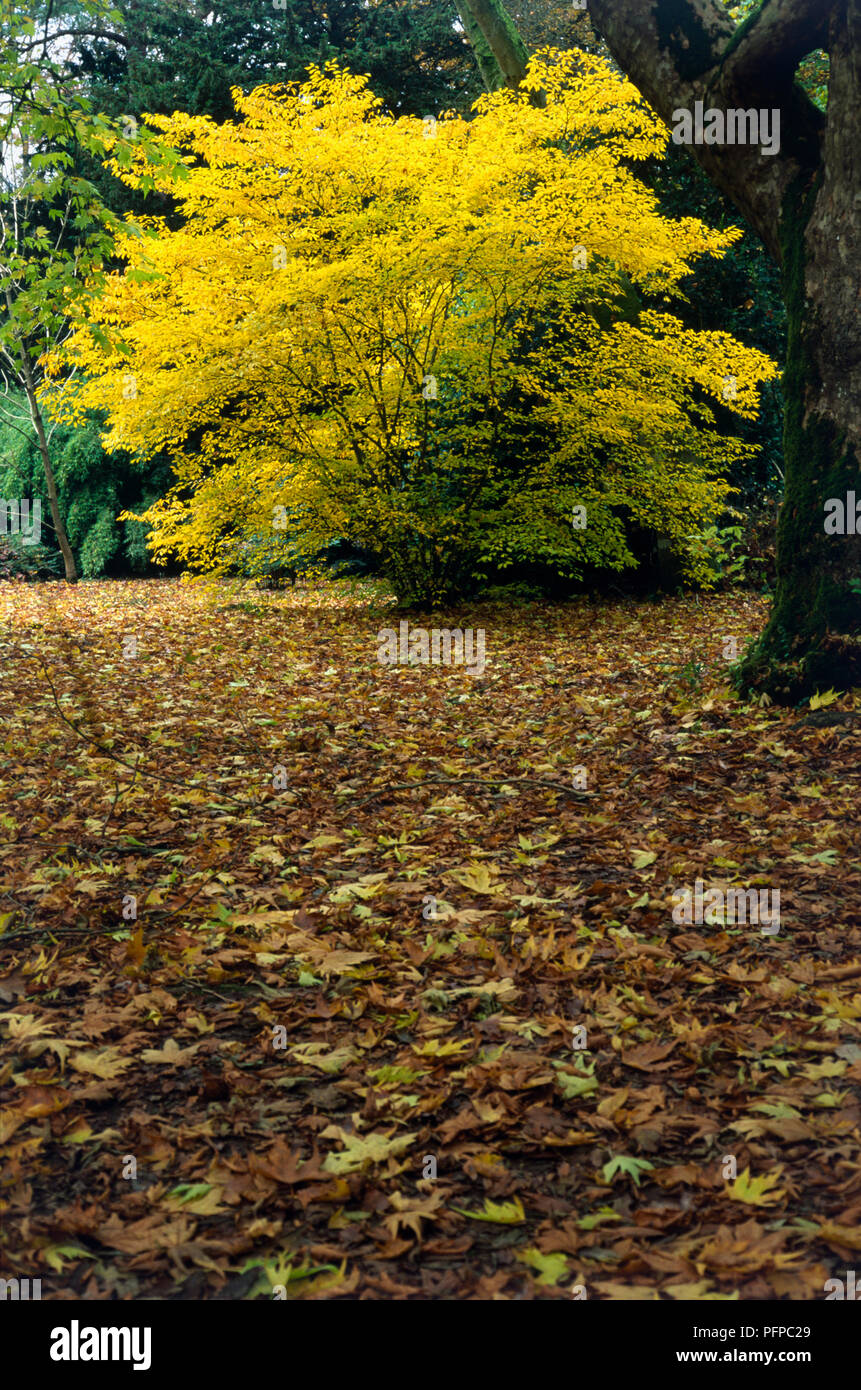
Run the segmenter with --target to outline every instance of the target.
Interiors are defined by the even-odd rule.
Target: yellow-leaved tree
[[[630,86],[594,57],[546,52],[533,60],[526,88],[483,97],[470,118],[394,118],[383,110],[363,79],[328,65],[299,86],[233,93],[241,120],[220,126],[200,117],[147,118],[182,155],[190,175],[173,190],[183,225],[177,230],[153,223],[154,237],[129,236],[118,248],[128,264],[107,283],[98,315],[126,344],[122,353],[81,332],[71,346],[81,374],[76,407],[108,410],[107,447],[173,454],[177,485],[146,514],[156,557],[178,556],[192,571],[225,572],[244,554],[314,553],[339,536],[373,551],[402,601],[440,600],[469,589],[483,575],[524,559],[540,559],[564,573],[633,564],[625,533],[631,523],[665,533],[692,574],[698,562],[686,539],[726,506],[725,473],[746,447],[715,429],[715,401],[750,419],[756,414],[759,384],[777,372],[771,360],[723,333],[690,332],[669,309],[697,256],[722,254],[741,232],[715,231],[692,219],[669,221],[629,166],[662,151],[667,133]],[[167,179],[143,157],[120,177]]]

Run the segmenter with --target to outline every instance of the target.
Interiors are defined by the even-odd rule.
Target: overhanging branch
[[[810,52],[827,44],[829,16],[841,0],[766,0],[762,7],[747,24],[740,27],[721,64],[723,74],[735,86],[748,87],[753,94],[781,82],[791,84],[799,62]]]
[[[614,56],[648,102],[669,126],[675,126],[675,112],[695,112],[697,102],[721,112],[755,109],[777,110],[780,122],[780,153],[765,154],[757,144],[692,143],[691,152],[713,180],[732,200],[759,235],[776,261],[780,262],[780,217],[786,191],[800,174],[818,164],[823,123],[821,116],[792,81],[798,60],[814,48],[826,46],[829,16],[847,0],[765,0],[762,10],[738,31],[720,0],[589,0],[590,15]]]

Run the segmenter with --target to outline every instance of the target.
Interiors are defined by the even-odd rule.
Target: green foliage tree
[[[131,509],[140,511],[155,502],[171,484],[170,460],[158,455],[142,466],[124,452],[106,452],[101,441],[102,421],[92,414],[74,428],[49,420],[47,430],[60,511],[77,570],[85,579],[121,572],[143,573],[152,561],[145,545],[149,527],[140,521],[118,519],[121,512]],[[41,501],[43,518],[48,512],[43,467],[25,395],[11,391],[0,397],[0,498],[25,497]],[[49,533],[42,547],[22,547],[20,558],[20,570],[53,572],[52,554],[56,555]]]
[[[50,353],[63,342],[75,322],[81,322],[98,287],[118,223],[93,186],[79,171],[82,155],[97,156],[111,149],[118,160],[128,159],[128,140],[70,85],[64,52],[69,36],[62,13],[50,3],[36,6],[33,15],[20,14],[9,0],[0,0],[0,87],[5,99],[0,108],[0,366],[7,388],[18,388],[25,396],[41,460],[53,526],[69,583],[77,580],[77,568],[59,502],[47,422],[40,393]],[[99,0],[79,0],[79,8],[95,28],[118,17]],[[140,142],[157,168],[162,161],[158,148],[141,132]]]
[[[209,116],[219,122],[233,118],[232,88],[247,92],[262,84],[303,80],[310,65],[335,60],[348,71],[368,75],[378,95],[393,113],[423,115],[449,108],[466,109],[479,91],[468,46],[457,25],[458,12],[453,0],[331,0],[323,6],[314,0],[271,0],[250,6],[246,0],[223,0],[216,6],[208,0],[117,0],[118,20],[109,33],[95,34],[81,23],[71,58],[71,69],[100,108],[110,115],[183,112]]]

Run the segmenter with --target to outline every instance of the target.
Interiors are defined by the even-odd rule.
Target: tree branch
[[[826,42],[827,17],[844,0],[765,0],[761,11],[737,31],[724,6],[713,0],[590,0],[589,11],[614,56],[656,112],[671,126],[676,111],[694,112],[696,101],[716,110],[767,108],[780,112],[780,152],[767,156],[758,145],[693,143],[691,152],[713,181],[729,196],[758,234],[775,260],[780,262],[780,217],[787,190],[800,174],[818,166],[824,121],[819,112],[792,81],[798,58]]]
[[[740,26],[724,55],[722,66],[724,78],[730,77],[733,86],[747,88],[752,92],[769,88],[781,79],[789,87],[801,59],[814,50],[827,44],[829,13],[835,8],[836,0],[773,0],[765,0],[763,6],[747,23]]]
[[[500,0],[461,0],[461,14],[465,11],[464,24],[469,37],[473,41],[469,19],[477,26],[489,46],[507,86],[515,89],[525,76],[529,55],[511,19]]]
[[[122,34],[95,28],[76,28],[54,31],[26,42],[16,39],[16,49],[22,52],[28,52],[38,46],[46,47],[60,38],[69,37],[75,38],[82,37],[98,38],[119,44],[128,48],[133,46],[131,40]]]

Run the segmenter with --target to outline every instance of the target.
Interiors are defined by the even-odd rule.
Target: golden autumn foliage
[[[220,126],[198,117],[147,118],[183,156],[189,177],[171,187],[183,222],[178,231],[151,220],[148,237],[129,233],[120,246],[127,268],[110,278],[97,315],[123,352],[81,332],[72,347],[82,375],[75,408],[109,411],[106,445],[145,454],[167,449],[175,461],[176,487],[147,513],[157,557],[177,556],[192,570],[229,568],[244,537],[311,552],[339,535],[375,551],[402,598],[440,598],[513,561],[540,557],[566,573],[631,564],[626,523],[663,531],[683,557],[690,533],[720,514],[729,489],[720,476],[746,451],[739,441],[719,436],[710,402],[721,402],[746,419],[756,414],[759,383],[777,374],[771,360],[722,333],[689,331],[669,309],[697,256],[722,254],[741,232],[712,230],[694,219],[668,220],[628,166],[662,151],[667,133],[630,85],[597,58],[547,52],[533,61],[525,90],[482,97],[471,118],[392,118],[359,78],[329,65],[302,85],[234,93],[240,120]],[[142,154],[134,168],[116,170],[129,182],[153,173]],[[545,90],[546,105],[531,104],[529,87]]]

